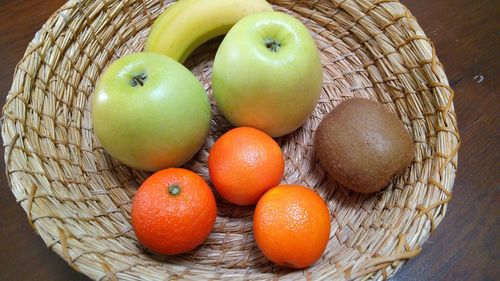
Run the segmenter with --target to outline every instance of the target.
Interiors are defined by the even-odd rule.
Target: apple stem
[[[147,78],[147,75],[145,73],[141,73],[137,75],[135,75],[133,76],[130,82],[133,87],[138,86],[136,85],[144,86],[144,82]]]
[[[175,184],[173,184],[169,186],[168,191],[170,195],[176,196],[180,193],[181,189],[179,185]]]
[[[271,39],[269,38],[265,40],[265,45],[267,49],[273,52],[277,52],[279,50],[281,46],[280,42],[279,42],[274,39]]]

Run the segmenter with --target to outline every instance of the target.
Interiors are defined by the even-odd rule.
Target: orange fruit
[[[256,203],[265,191],[274,186],[280,183],[284,173],[284,160],[283,155],[279,146],[270,136],[259,130],[248,127],[238,127],[227,132],[216,141],[210,152],[208,160],[208,166],[211,179],[215,187],[224,199],[232,203],[240,205],[251,205]]]
[[[254,237],[259,248],[267,258],[279,265],[295,268],[304,268],[310,266],[320,258],[326,247],[329,239],[331,222],[328,208],[322,198],[315,192],[303,186],[289,185],[282,185],[273,188],[266,192],[258,202],[255,210],[253,222]]]
[[[195,248],[205,241],[213,228],[217,214],[215,198],[208,184],[197,174],[189,170],[178,168],[169,168],[155,173],[145,180],[137,192],[133,200],[131,216],[133,228],[138,239],[145,247],[157,253],[171,255],[186,252]]]

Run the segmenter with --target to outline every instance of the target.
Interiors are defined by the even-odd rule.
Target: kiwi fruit
[[[314,142],[315,150],[321,165],[333,179],[342,185],[354,191],[362,193],[372,193],[377,192],[384,188],[390,183],[394,176],[401,174],[412,162],[414,154],[414,145],[412,139],[398,118],[382,105],[377,102],[361,98],[352,98],[340,104],[324,117],[316,131]]]

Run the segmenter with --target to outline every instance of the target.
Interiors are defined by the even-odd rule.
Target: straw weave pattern
[[[27,214],[29,222],[51,250],[55,251],[73,268],[96,280],[223,280],[267,280],[271,279],[302,280],[379,280],[388,278],[409,259],[421,252],[421,246],[445,215],[457,169],[457,154],[460,143],[453,103],[454,94],[432,44],[407,8],[395,0],[272,0],[275,9],[294,15],[309,28],[320,50],[324,71],[324,83],[320,100],[314,112],[300,129],[278,140],[286,159],[284,183],[306,185],[316,190],[327,202],[332,218],[331,236],[325,253],[317,263],[305,270],[292,270],[275,266],[261,254],[252,236],[252,207],[237,207],[222,200],[217,194],[218,215],[213,232],[202,246],[188,253],[174,256],[161,256],[150,253],[140,246],[130,225],[131,200],[139,185],[150,174],[128,168],[111,158],[103,149],[93,133],[90,101],[98,77],[111,62],[126,54],[141,51],[154,20],[172,1],[135,0],[71,0],[52,15],[32,40],[16,69],[12,86],[3,109],[2,133],[5,149],[6,173],[11,190]],[[312,148],[314,132],[323,116],[341,102],[354,96],[377,100],[399,117],[414,140],[416,150],[412,165],[384,191],[372,196],[351,193],[330,180],[320,166]],[[201,151],[185,167],[193,170],[209,181],[207,166],[208,151],[216,139],[231,127],[218,112],[211,95],[211,68],[219,40],[214,40],[195,51],[186,64],[202,82],[211,100],[214,115],[210,135]]]

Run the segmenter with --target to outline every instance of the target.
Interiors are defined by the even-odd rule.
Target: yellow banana
[[[235,23],[247,15],[254,13],[268,11],[273,11],[272,6],[264,0],[180,0],[166,9],[154,22],[145,46],[145,51],[161,53],[183,63],[192,52],[195,49],[207,41],[218,36],[226,34]]]

